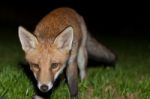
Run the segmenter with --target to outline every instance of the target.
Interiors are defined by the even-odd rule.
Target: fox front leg
[[[70,93],[70,99],[77,99],[78,93],[78,77],[77,79],[78,75],[77,63],[74,62],[74,63],[69,64],[67,68],[66,73],[68,84],[69,89]]]

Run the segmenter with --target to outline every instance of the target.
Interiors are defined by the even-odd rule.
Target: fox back
[[[71,26],[73,29],[74,41],[75,39],[80,40],[81,38],[81,34],[82,36],[80,22],[81,22],[80,17],[75,11],[69,8],[59,8],[51,12],[40,21],[36,27],[35,31],[34,32],[34,33],[39,41],[43,41],[47,40],[51,42],[47,42],[47,41],[44,43],[53,43],[53,42],[58,35],[64,30],[68,27]]]

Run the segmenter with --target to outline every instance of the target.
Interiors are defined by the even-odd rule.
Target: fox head
[[[50,90],[53,86],[53,84],[56,79],[63,70],[65,67],[69,57],[69,53],[72,47],[73,37],[73,28],[69,26],[59,34],[51,44],[48,42],[40,42],[40,40],[38,40],[38,38],[21,26],[18,29],[19,37],[20,43],[21,41],[22,48],[25,53],[25,57],[30,66],[30,68],[34,75],[37,81],[37,85],[39,89],[43,92],[46,92]]]

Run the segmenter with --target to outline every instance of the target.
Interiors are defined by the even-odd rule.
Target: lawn
[[[101,39],[102,42],[114,50],[118,55],[118,61],[115,69],[110,67],[104,68],[100,66],[90,66],[88,69],[88,75],[87,79],[81,82],[79,80],[79,97],[81,97],[81,99],[150,99],[150,41],[147,36],[138,36],[137,37],[131,36],[130,37],[124,36],[117,36],[119,37],[111,36],[102,36]],[[0,30],[0,35],[1,33],[0,40],[0,96],[4,97],[4,99],[31,99],[32,95],[35,93],[33,85],[31,81],[27,76],[27,75],[24,71],[23,67],[19,64],[22,61],[24,61],[24,54],[22,50],[21,51],[21,46],[18,40],[17,35],[12,35],[17,33],[17,29],[16,31],[12,30],[7,30],[3,29],[5,30]],[[52,93],[50,97],[52,99],[69,99],[69,93],[67,85],[65,81],[66,80],[62,80],[59,85]]]

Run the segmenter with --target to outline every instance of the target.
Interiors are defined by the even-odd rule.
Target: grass
[[[102,42],[103,42],[108,46],[115,50],[116,53],[117,51],[118,57],[118,61],[115,69],[111,68],[103,68],[99,66],[94,67],[94,66],[89,68],[88,71],[88,77],[85,81],[79,82],[79,95],[81,99],[149,99],[150,97],[150,44],[147,37],[141,36],[132,38],[122,36],[118,37],[112,36],[114,37],[102,37]],[[4,34],[0,37],[0,96],[2,96],[6,99],[31,99],[32,96],[35,92],[32,84],[25,73],[24,72],[22,68],[18,63],[19,61],[23,60],[24,57],[20,44],[16,35],[9,35],[12,34],[17,34],[17,32],[16,31],[10,32],[10,30],[6,31],[7,30],[2,30],[1,29],[0,34]],[[59,86],[53,91],[51,96],[49,98],[56,99],[69,99],[69,93],[67,85],[64,80],[62,80]]]

